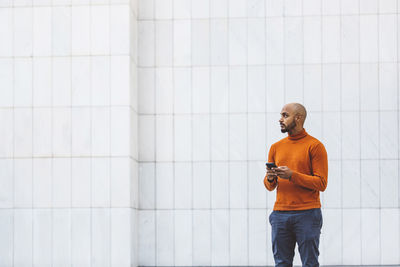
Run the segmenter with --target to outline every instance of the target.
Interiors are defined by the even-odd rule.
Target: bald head
[[[299,121],[301,125],[303,125],[307,115],[307,112],[305,108],[302,104],[298,103],[290,103],[288,104],[287,104],[283,107],[285,108],[292,111],[294,116],[297,117],[297,116],[299,117]]]

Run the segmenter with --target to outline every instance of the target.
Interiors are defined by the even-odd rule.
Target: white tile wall
[[[228,67],[211,67],[211,86],[210,97],[211,113],[227,113],[229,106],[229,71]]]
[[[13,201],[14,195],[13,188],[14,184],[13,179],[13,161],[10,159],[3,159],[0,161],[0,165],[2,170],[2,174],[3,178],[1,182],[0,207],[3,208],[11,208],[13,205]]]
[[[111,238],[110,226],[111,222],[110,217],[111,217],[109,209],[100,208],[102,209],[93,209],[92,211],[91,224],[92,228],[91,233],[91,240],[92,248],[91,246],[92,264],[95,266],[107,266],[110,262]]]
[[[342,246],[342,240],[343,236],[342,232],[344,228],[342,220],[342,211],[339,209],[323,209],[323,228],[321,232],[320,248],[321,252],[322,259],[325,265],[328,262],[332,264],[338,265],[342,264],[343,251]]]
[[[117,105],[129,106],[130,102],[130,97],[131,91],[130,93],[131,88],[130,79],[130,56],[114,56],[110,58],[110,91],[111,105],[119,106]],[[132,107],[134,104],[132,102]]]
[[[347,225],[343,229],[343,242],[347,247],[349,249],[343,249],[343,262],[350,264],[358,265],[361,264],[361,250],[362,252],[361,243],[362,238],[360,226],[362,222],[361,219],[361,213],[359,209],[343,209],[343,225]]]
[[[210,22],[210,47],[211,65],[227,65],[228,61],[229,52],[228,47],[228,21],[225,19],[211,19]],[[211,1],[212,4],[219,1]],[[218,16],[224,16],[222,13],[221,15]],[[218,2],[222,2],[221,0]],[[226,13],[226,8],[225,11]]]
[[[228,21],[228,35],[229,63],[231,65],[245,65],[247,62],[247,35],[248,37],[247,28],[247,19],[237,19],[235,18]],[[236,17],[242,15],[238,14],[232,15],[231,13],[234,8],[240,10],[240,8],[234,5],[230,10],[230,16]],[[234,2],[239,2],[239,0],[234,0]],[[239,13],[241,11],[236,11]],[[242,16],[245,16],[244,13]]]
[[[211,165],[211,207],[214,209],[225,209],[229,208],[230,202],[229,195],[230,197],[230,186],[229,179],[230,169],[228,163],[224,162],[213,162]]]
[[[234,162],[229,164],[229,194],[230,199],[229,202],[229,208],[236,209],[244,209],[248,207],[248,186],[247,167],[245,163],[238,162]]]
[[[336,16],[327,16],[322,18],[322,62],[327,63],[336,63],[340,61],[340,17]],[[340,2],[338,1],[325,1],[325,3]],[[334,12],[330,6],[327,10]]]
[[[34,159],[33,162],[33,207],[43,208],[51,206],[52,198],[52,174],[51,170],[52,160],[50,159]]]
[[[168,114],[172,113],[174,107],[173,106],[174,93],[173,89],[174,81],[174,77],[172,68],[160,68],[156,70],[155,91],[155,109],[156,113],[163,114]]]
[[[380,205],[380,187],[378,183],[376,183],[377,178],[381,179],[379,171],[380,169],[380,163],[377,164],[375,160],[361,160],[361,178],[362,176],[361,185],[361,208],[378,208]]]
[[[397,40],[396,36],[397,28],[397,24],[396,15],[392,14],[385,15],[379,16],[378,22],[379,26],[378,31],[379,29],[379,61],[385,62],[389,61],[390,62],[396,61],[398,57],[397,52]],[[380,12],[387,12],[392,13],[393,11],[388,10],[384,10],[384,6],[382,10],[380,7]],[[380,3],[388,2],[390,1],[380,1]]]
[[[210,159],[210,119],[208,115],[193,115],[192,120],[192,131],[193,135],[192,140],[192,159],[195,161],[206,161]]]
[[[169,229],[174,229],[174,213],[170,210],[157,210],[156,213],[156,244],[155,242],[156,250],[156,264],[159,265],[164,262],[170,266],[174,265],[174,232]]]
[[[397,264],[399,261],[399,256],[396,249],[399,245],[399,226],[398,228],[399,220],[399,209],[382,209],[380,216],[381,247],[380,253],[381,253],[381,264]]]
[[[190,19],[191,15],[192,1],[190,0],[176,0],[175,2],[174,0],[173,11],[173,15],[175,19]]]
[[[173,61],[172,54],[173,48],[173,29],[172,25],[173,25],[171,20],[167,21],[163,20],[161,21],[156,21],[155,24],[156,34],[155,32],[156,38],[155,42],[156,46],[155,50],[156,66],[171,66]]]
[[[1,172],[14,179],[3,179],[0,200],[0,220],[5,238],[0,243],[0,256],[9,266],[44,265],[64,266],[75,265],[110,266],[151,265],[273,265],[269,225],[265,220],[275,200],[275,193],[266,192],[262,184],[264,164],[270,145],[283,137],[278,128],[279,111],[285,102],[302,101],[308,109],[307,131],[325,143],[330,161],[329,187],[322,195],[325,220],[321,243],[321,264],[398,264],[398,151],[398,93],[396,0],[337,1],[226,0],[200,1],[141,1],[130,3],[125,0],[108,1],[20,0],[0,2],[0,33],[5,41],[0,43],[0,81],[3,86],[0,95],[0,139]],[[138,223],[139,231],[135,229],[135,209],[140,208]],[[43,252],[51,246],[51,257]],[[41,235],[44,227],[52,232]],[[135,240],[136,230],[138,234],[138,249]],[[139,178],[134,173],[139,165]],[[135,41],[138,49],[136,62]],[[341,244],[350,244],[346,250]]]
[[[234,209],[230,211],[229,231],[230,229],[230,264],[234,263],[240,265],[249,265],[248,244],[249,240],[248,239],[248,233],[249,229],[248,224],[248,219],[247,219],[249,210],[244,209]],[[243,229],[247,229],[244,232]]]
[[[249,19],[247,24],[248,40],[247,52],[248,56],[248,64],[250,65],[261,64],[265,64],[265,58],[266,60],[265,51],[266,38],[265,33],[265,19],[261,18],[255,18],[253,19]],[[252,13],[256,16],[258,12],[264,12],[265,8],[258,6],[264,4],[263,1],[251,1],[254,3],[248,3],[252,8],[248,11]],[[253,14],[249,14],[250,17]]]
[[[4,266],[5,265],[12,266],[13,262],[13,241],[14,239],[13,234],[14,222],[13,211],[10,209],[1,209],[0,212],[0,220],[1,230],[0,230],[3,237],[0,242],[0,251]]]
[[[360,37],[360,22],[357,16],[343,16],[341,22],[341,43],[342,41],[341,50],[342,50],[341,55],[341,61],[350,63],[359,61],[359,57],[360,57],[359,53]],[[347,8],[349,11],[349,13],[353,13],[352,10],[354,9],[351,5],[353,4],[352,1],[343,1],[342,4],[342,9]],[[343,6],[347,4],[349,6]]]
[[[33,29],[32,25],[33,19],[33,9],[28,7],[22,7],[20,8],[13,9],[14,16],[13,17],[14,21],[13,22],[14,27],[13,31],[14,35],[14,56],[31,56],[33,48]],[[14,3],[16,5],[18,4]]]
[[[126,208],[118,208],[114,209],[111,209],[110,213],[111,215],[111,231],[110,229],[111,239],[110,245],[111,247],[111,266],[115,267],[120,266],[128,267],[131,266],[131,257],[130,253],[131,247],[131,228],[130,209]]]
[[[197,229],[193,233],[192,237],[193,239],[193,257],[192,261],[194,266],[205,265],[210,265],[211,263],[211,214],[211,210],[193,210],[193,229]]]
[[[155,178],[156,192],[155,190],[156,198],[156,209],[166,209],[171,210],[174,206],[174,169],[172,163],[157,163],[156,166]]]
[[[210,180],[211,167],[208,162],[194,162],[193,165],[193,177],[192,181],[193,195],[193,209],[209,209],[211,206],[211,178]]]
[[[249,162],[247,166],[248,176],[248,188],[249,192],[257,192],[253,194],[248,194],[248,207],[251,209],[261,209],[264,213],[267,206],[267,193],[262,186],[263,181],[263,177],[265,173],[264,165],[264,161],[260,160],[260,161]]]
[[[144,218],[141,223],[150,238],[148,245],[143,234],[140,242],[147,248],[140,253],[142,265],[167,264],[184,265],[273,265],[269,224],[266,220],[275,202],[275,192],[267,192],[261,183],[265,173],[264,164],[270,145],[283,137],[278,128],[279,111],[286,102],[298,101],[305,104],[308,111],[306,126],[308,132],[323,142],[328,152],[329,162],[329,187],[321,196],[325,220],[321,240],[321,263],[329,265],[342,264],[366,264],[399,262],[391,249],[384,248],[392,243],[398,249],[397,240],[382,242],[385,234],[398,225],[396,220],[389,222],[398,207],[398,124],[396,45],[397,26],[394,20],[397,13],[395,1],[320,1],[314,0],[292,1],[271,0],[263,1],[225,0],[207,1],[180,1],[142,1],[139,36],[141,61],[139,61],[139,103],[140,125],[142,200]],[[173,225],[175,242],[166,250],[166,233],[160,233],[159,228]],[[365,234],[370,224],[364,217],[370,217],[375,208],[380,213],[371,224],[374,233]],[[370,246],[368,238],[376,234],[381,241]],[[155,173],[161,163],[167,166],[167,173]],[[168,218],[156,218],[155,213],[167,214]],[[158,178],[166,176],[173,187]],[[161,36],[165,28],[171,36]],[[295,264],[301,263],[297,252]],[[175,233],[181,227],[185,234]],[[385,220],[385,230],[380,225]],[[155,200],[161,207],[154,206]]]
[[[310,16],[312,17],[304,17],[303,24],[303,36],[304,34],[303,41],[303,57],[304,63],[320,63],[321,61],[322,51],[321,53],[322,48],[321,27],[321,17]],[[303,4],[305,8],[305,0]]]
[[[205,67],[192,68],[192,98],[191,100],[193,113],[209,113],[210,109],[210,68]]]
[[[202,66],[206,65],[206,66],[210,65],[210,20],[196,20],[194,19],[191,24],[192,30],[192,65],[196,66],[198,65]],[[193,1],[192,7],[194,11],[197,10],[199,16],[207,16],[207,14],[202,14],[203,12],[193,4],[198,3],[207,2],[205,1]],[[195,14],[192,15],[195,16]]]
[[[343,64],[341,72],[342,81],[341,90],[341,96],[342,110],[349,111],[358,111],[360,108],[360,87],[359,82],[360,78],[359,71],[359,66],[355,64]]]
[[[303,68],[297,65],[290,65],[285,68],[285,74],[284,72],[285,78],[285,102],[288,103],[295,102],[302,103],[303,101],[303,83],[304,85],[303,78]]]
[[[156,236],[157,234],[155,210],[146,210],[144,209],[139,211],[139,235],[138,239],[139,253],[140,257],[139,258],[139,264],[140,266],[148,264],[155,266],[156,262],[156,241],[157,243]]]
[[[138,112],[137,107],[137,65],[135,46],[137,39],[137,2],[121,1],[40,0],[30,1],[2,1],[0,13],[0,34],[6,38],[0,45],[0,81],[2,85],[0,107],[1,138],[0,151],[1,184],[0,197],[0,218],[3,236],[0,246],[1,266],[132,266],[137,266],[138,254],[136,242],[137,226],[135,212],[138,208],[137,145]]]
[[[378,64],[360,64],[360,99],[361,109],[364,111],[379,111],[379,93]]]
[[[125,5],[120,5],[116,4],[110,6],[110,45],[111,53],[118,55],[119,54],[130,54],[130,32],[129,34],[130,29],[129,20],[130,16],[134,16],[129,12],[129,7]]]
[[[174,45],[173,54],[174,66],[189,66],[191,63],[191,48],[192,44],[190,38],[191,40],[191,22],[187,20],[174,20],[173,28],[174,30],[174,37],[173,41]],[[140,34],[139,39],[140,41]]]
[[[369,263],[372,264],[380,264],[381,255],[380,246],[382,239],[380,232],[380,224],[381,222],[380,217],[380,213],[381,213],[379,209],[361,209],[361,238],[362,236],[361,245],[361,264]]]
[[[361,207],[361,169],[360,160],[346,160],[342,162],[342,173],[341,171],[342,184],[347,186],[342,186],[342,196],[343,200],[342,205],[343,208],[351,208],[356,209]],[[329,176],[329,185],[331,180],[331,176]]]
[[[14,157],[31,157],[33,148],[32,125],[32,113],[31,109],[25,108],[18,109],[14,109]]]
[[[200,188],[196,187],[198,181],[187,178],[192,176],[193,170],[198,170],[190,163],[183,162],[175,164],[174,173],[175,177],[174,184],[174,209],[191,209],[195,205],[194,201],[192,204],[192,199],[196,192],[200,191]],[[182,214],[186,219],[187,213]],[[199,179],[201,180],[201,175]],[[209,192],[208,196],[211,194]],[[145,192],[142,193],[145,194]]]
[[[52,262],[52,258],[50,253],[52,246],[52,236],[50,231],[52,223],[52,213],[50,209],[37,209],[39,210],[34,210],[33,215],[33,266],[49,266]]]
[[[341,162],[340,161],[336,161],[330,160],[329,162],[328,160],[329,170],[329,174],[328,178],[329,188],[323,196],[323,207],[326,208],[338,209],[342,207],[342,198],[343,191],[342,193],[342,188],[346,186],[343,185],[345,184],[341,176],[342,170]]]
[[[19,208],[25,207],[26,208],[32,207],[33,203],[33,193],[32,189],[33,183],[33,159],[15,159],[14,162],[14,207]]]
[[[193,250],[192,246],[193,246],[192,228],[193,226],[192,219],[193,221],[192,211],[188,210],[182,210],[184,211],[177,210],[174,214],[175,227],[174,230],[174,248],[175,246],[174,255],[174,262],[175,266],[188,266],[192,265]]]
[[[201,1],[196,0],[192,1],[192,18],[196,18],[194,19],[201,18],[207,18],[209,17],[210,3],[211,2],[210,0],[202,1]]]
[[[14,106],[32,106],[32,79],[33,81],[32,74],[32,59],[28,58],[19,58],[14,60]]]
[[[13,264],[16,266],[20,266],[33,265],[33,211],[30,209],[14,209],[13,223],[14,227],[13,228]]]
[[[258,209],[256,210],[249,210],[248,217],[249,222],[248,229],[249,227],[248,234],[248,242],[249,260],[248,265],[267,265],[267,256],[268,254],[266,238],[268,234],[267,229],[267,218],[265,209]]]
[[[360,18],[360,62],[377,62],[379,58],[378,53],[379,46],[378,37],[378,19],[376,15],[361,15]]]
[[[266,71],[264,66],[250,66],[247,70],[247,102],[248,112],[265,112],[266,109],[265,104],[266,93],[265,90],[266,83],[265,72]]]

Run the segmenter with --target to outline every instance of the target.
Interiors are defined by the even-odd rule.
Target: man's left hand
[[[279,166],[279,167],[275,169],[275,172],[280,178],[285,179],[290,179],[292,175],[292,171],[286,166]]]

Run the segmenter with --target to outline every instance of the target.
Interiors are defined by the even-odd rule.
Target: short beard
[[[281,129],[281,132],[284,133],[288,132],[296,127],[296,125],[295,121],[291,121],[293,122],[291,123],[286,127],[283,129]]]

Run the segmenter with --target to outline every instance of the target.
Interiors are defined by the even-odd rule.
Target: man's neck
[[[290,136],[294,136],[302,132],[303,131],[303,127],[299,128],[295,128],[288,132],[289,137]]]

